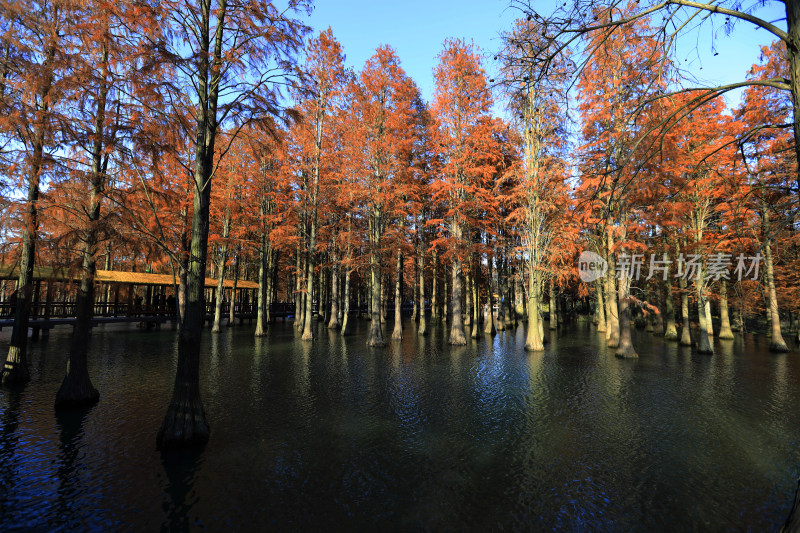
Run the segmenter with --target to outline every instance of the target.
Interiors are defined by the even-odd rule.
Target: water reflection
[[[57,331],[47,347],[35,343],[31,364],[42,369],[22,393],[0,392],[1,522],[32,524],[33,529],[81,528],[84,522],[97,529],[251,529],[256,524],[283,530],[316,530],[331,524],[348,529],[659,530],[666,522],[675,529],[772,529],[787,513],[800,460],[800,360],[792,355],[775,356],[749,334],[719,345],[711,358],[641,331],[632,332],[639,360],[618,360],[591,323],[579,322],[547,331],[551,341],[543,352],[525,352],[525,325],[455,347],[447,345],[448,324],[430,323],[429,336],[419,337],[408,320],[404,339],[377,350],[364,345],[369,323],[355,321],[352,336],[344,337],[315,321],[315,342],[303,342],[291,323],[271,325],[267,337],[254,340],[252,328],[239,327],[203,336],[201,384],[213,437],[201,454],[168,456],[157,453],[152,442],[170,395],[174,372],[175,332],[96,330],[90,370],[106,400],[79,416],[53,419],[52,401],[66,363]]]
[[[160,531],[191,531],[201,524],[192,509],[201,501],[199,496],[195,489],[197,474],[202,464],[202,452],[196,451],[178,452],[161,452],[161,464],[168,481],[165,491],[163,504],[162,508],[166,516],[160,527]]]
[[[57,461],[56,475],[59,481],[56,493],[56,506],[59,515],[64,520],[71,522],[79,523],[80,517],[74,516],[76,512],[86,512],[88,509],[76,509],[76,502],[82,491],[82,485],[85,481],[80,474],[86,469],[81,456],[84,448],[84,423],[92,408],[57,412],[55,416],[57,427],[59,431],[59,455]]]
[[[17,478],[13,458],[16,454],[20,438],[18,431],[21,409],[21,389],[15,388],[6,388],[3,392],[4,400],[0,431],[0,477],[3,491],[0,495],[0,516],[11,516],[13,510],[5,507],[11,503],[2,495],[14,493]]]

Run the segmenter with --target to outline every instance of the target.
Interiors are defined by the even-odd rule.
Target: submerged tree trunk
[[[494,299],[493,295],[494,291],[494,282],[492,268],[492,257],[487,257],[487,293],[488,291],[487,300],[487,309],[485,313],[484,333],[488,335],[495,335],[496,331],[493,308],[494,304]]]
[[[235,308],[237,299],[236,294],[239,278],[240,260],[241,248],[237,247],[233,269],[233,274],[234,274],[232,282],[231,296],[229,304],[228,315],[228,327],[235,325]]]
[[[473,276],[471,276],[471,286],[473,305],[473,313],[471,333],[471,338],[476,339],[480,338],[480,309],[481,311],[479,284],[480,266],[480,262],[476,260],[472,262],[475,264],[475,268]]]
[[[108,155],[104,158],[105,140],[104,128],[106,100],[108,88],[105,78],[107,74],[108,50],[104,47],[101,64],[101,72],[104,77],[100,85],[97,103],[91,170],[91,189],[89,195],[87,225],[83,236],[84,244],[80,285],[76,301],[76,319],[70,345],[70,352],[66,375],[56,395],[55,409],[86,407],[99,401],[99,393],[92,384],[88,373],[87,356],[91,324],[94,312],[94,301],[95,295],[94,284],[96,269],[96,249],[102,197],[105,186]]]
[[[540,320],[539,299],[540,273],[535,271],[530,271],[529,276],[528,303],[527,308],[528,316],[527,333],[525,349],[529,351],[544,351],[544,342]]]
[[[465,328],[471,326],[472,313],[472,309],[474,305],[474,301],[472,300],[471,281],[471,270],[468,265],[464,278],[464,287],[463,287],[465,306],[463,324]],[[465,334],[466,336],[466,329]]]
[[[386,345],[383,335],[381,321],[381,278],[380,267],[376,253],[372,253],[370,259],[370,299],[371,303],[370,308],[371,317],[369,334],[367,342],[367,346],[381,347]]]
[[[339,292],[340,279],[339,281],[340,266],[338,262],[338,257],[335,252],[332,256],[333,265],[331,271],[331,285],[330,294],[331,306],[330,319],[328,323],[328,329],[339,329],[341,325],[339,318],[340,311]]]
[[[196,135],[193,180],[194,185],[191,247],[187,280],[186,314],[178,337],[178,359],[173,392],[166,416],[157,436],[157,444],[161,449],[203,444],[208,440],[209,430],[201,400],[199,377],[200,343],[205,312],[205,297],[204,290],[207,261],[207,250],[209,227],[209,210],[211,195],[211,182],[214,168],[215,140],[219,125],[217,121],[217,106],[221,76],[211,74],[220,71],[224,43],[223,34],[225,26],[226,3],[221,0],[215,14],[216,22],[213,38],[210,32],[212,13],[211,9],[203,10],[198,25],[200,48],[196,61],[198,98],[196,114]]]
[[[305,314],[305,309],[304,298],[306,294],[305,285],[306,271],[306,267],[303,256],[305,256],[298,247],[295,260],[297,273],[295,293],[295,327],[298,332],[302,332]]]
[[[438,292],[438,254],[436,250],[433,251],[432,276],[432,281],[431,320],[435,321],[439,319]]]
[[[607,327],[606,321],[605,304],[603,294],[603,288],[604,278],[599,278],[595,286],[595,290],[597,303],[596,311],[595,315],[597,320],[597,332],[605,332]]]
[[[633,346],[631,336],[631,321],[630,300],[629,295],[631,279],[627,273],[623,271],[619,281],[619,315],[620,321],[619,325],[620,333],[620,340],[619,345],[616,351],[616,355],[620,357],[631,358],[636,358],[638,355]]]
[[[381,323],[383,324],[387,323],[387,315],[388,287],[389,283],[388,274],[380,277],[380,296],[381,300],[380,311],[380,315]]]
[[[605,278],[606,294],[605,293],[606,311],[606,322],[607,326],[606,333],[607,346],[611,348],[615,348],[619,346],[620,338],[620,328],[617,293],[614,279],[616,270],[615,259],[613,253],[609,251],[607,255],[608,267]],[[611,250],[613,243],[613,239],[609,236],[608,250]]]
[[[10,343],[2,374],[2,384],[21,384],[30,381],[30,376],[27,359],[27,336],[33,289],[33,280],[36,240],[36,233],[38,225],[38,209],[39,185],[42,151],[42,146],[38,144],[35,148],[34,160],[39,162],[32,165],[29,181],[22,241],[22,247],[16,293],[16,305]]]
[[[496,262],[496,271],[497,277],[496,288],[498,293],[497,310],[497,317],[495,321],[495,327],[498,332],[501,332],[505,330],[505,325],[504,304],[503,300],[504,296],[503,283],[504,274],[503,263],[503,259],[500,254],[496,254],[497,259]]]
[[[265,326],[266,322],[267,300],[267,278],[269,274],[267,265],[268,249],[269,244],[267,239],[266,232],[262,232],[259,253],[258,288],[257,305],[257,315],[255,333],[255,337],[262,337],[266,335],[266,330]]]
[[[675,318],[675,312],[672,286],[669,278],[666,282],[666,299],[665,303],[666,325],[666,329],[664,335],[665,339],[673,341],[678,339],[677,325]],[[669,260],[667,256],[664,260]],[[669,269],[667,272],[669,277]]]
[[[423,336],[427,334],[427,325],[425,304],[424,261],[424,250],[421,244],[418,252],[419,278],[419,297],[420,303],[419,318],[418,335]]]
[[[418,320],[419,306],[419,294],[418,277],[416,274],[416,262],[414,262],[414,273],[412,274],[413,282],[413,298],[412,296],[413,302],[411,320],[412,322],[416,322]]]
[[[311,237],[309,240],[309,248],[307,253],[306,262],[307,266],[306,271],[306,291],[304,299],[304,308],[303,331],[301,339],[304,341],[313,341],[313,312],[315,273],[315,249],[316,245],[314,237],[316,230],[315,224],[312,222]],[[324,305],[321,301],[319,305]]]
[[[31,160],[22,239],[22,246],[16,292],[16,306],[9,348],[2,373],[2,384],[21,384],[30,381],[30,376],[27,359],[27,338],[33,288],[33,279],[38,223],[38,208],[39,188],[44,146],[44,128],[43,121],[37,132]]]
[[[395,340],[402,340],[403,336],[402,311],[402,267],[403,259],[402,252],[398,250],[396,259],[395,278],[395,294],[394,298],[395,302],[394,317],[394,328],[391,339]]]
[[[684,346],[691,346],[692,344],[691,327],[689,305],[689,296],[687,290],[686,280],[682,277],[680,280],[681,296],[681,312],[682,326],[680,344]]]
[[[205,177],[211,175],[211,151],[209,158],[204,160],[199,153],[195,173],[195,189],[192,228],[191,252],[187,280],[187,298],[185,315],[179,335],[178,344],[178,360],[172,397],[163,423],[157,437],[157,444],[161,449],[174,448],[203,444],[208,441],[209,429],[201,399],[199,377],[200,347],[205,311],[205,297],[204,290],[207,252],[210,194],[210,184]],[[204,144],[198,143],[198,152]]]
[[[466,345],[466,339],[463,328],[462,293],[462,267],[460,258],[454,256],[452,263],[452,274],[451,305],[452,317],[449,341],[449,345]]]
[[[730,326],[729,312],[727,294],[727,283],[723,278],[720,282],[720,316],[721,322],[719,334],[719,339],[733,339],[734,336]]]
[[[218,333],[220,330],[220,325],[222,318],[222,312],[224,297],[224,282],[226,271],[226,266],[228,247],[227,239],[230,234],[230,229],[231,223],[230,214],[228,213],[223,222],[223,231],[222,236],[225,241],[220,248],[220,256],[217,265],[217,276],[218,274],[216,293],[215,307],[212,330],[212,333]]]
[[[705,272],[700,268],[695,281],[699,322],[698,341],[698,353],[713,355],[712,337],[709,336],[709,326],[707,322],[706,295]]]
[[[765,257],[765,274],[768,296],[769,313],[771,325],[771,339],[769,345],[769,351],[780,353],[788,352],[788,348],[782,336],[777,298],[774,277],[774,271],[772,254],[770,242],[768,241],[764,245]]]
[[[344,308],[343,313],[341,327],[341,334],[345,335],[349,334],[350,297],[350,283],[351,271],[349,267],[346,267],[344,286],[343,304]]]

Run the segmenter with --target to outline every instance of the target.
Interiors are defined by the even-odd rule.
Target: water
[[[20,393],[0,390],[0,529],[54,530],[296,529],[581,530],[775,530],[787,516],[800,466],[800,355],[769,355],[765,337],[719,342],[712,358],[635,331],[639,360],[620,360],[607,352],[599,335],[587,321],[564,327],[543,354],[524,353],[524,327],[457,348],[446,346],[440,325],[426,338],[418,338],[409,321],[405,340],[380,350],[365,347],[366,323],[358,323],[355,335],[344,339],[319,325],[314,345],[301,342],[289,323],[272,325],[267,338],[255,340],[248,325],[204,336],[201,374],[203,395],[212,437],[203,452],[161,455],[155,448],[155,437],[170,397],[176,359],[176,335],[168,329],[150,332],[127,326],[104,326],[94,330],[89,369],[102,401],[88,411],[55,416],[52,405],[66,365],[67,328],[31,345],[32,382]]]

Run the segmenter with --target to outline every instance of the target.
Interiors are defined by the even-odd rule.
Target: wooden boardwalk
[[[103,324],[124,323],[143,323],[149,325],[157,325],[169,322],[175,322],[177,318],[175,311],[171,309],[157,308],[129,308],[127,304],[101,304],[95,304],[95,312],[92,321],[92,327]],[[56,326],[65,325],[75,325],[75,303],[53,302],[47,309],[40,305],[31,316],[28,324],[30,328],[46,331]],[[272,303],[270,307],[270,318],[284,318],[294,316],[296,306],[292,303]],[[253,321],[257,316],[256,304],[234,304],[234,317],[241,321],[248,320]],[[0,330],[13,325],[13,304],[6,302],[0,304]],[[214,304],[210,302],[207,306],[205,319],[209,324],[213,321],[214,311]],[[226,301],[223,305],[222,319],[227,321],[229,314],[229,305]]]

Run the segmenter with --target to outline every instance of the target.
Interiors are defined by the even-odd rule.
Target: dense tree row
[[[267,333],[272,302],[295,302],[298,334],[313,343],[315,308],[329,328],[348,334],[350,322],[363,313],[371,321],[367,343],[378,348],[410,331],[425,335],[429,321],[446,321],[454,345],[527,322],[527,350],[544,349],[546,312],[552,329],[579,312],[592,312],[598,328],[621,356],[636,357],[630,330],[634,322],[705,353],[713,352],[713,335],[725,338],[766,316],[773,350],[787,350],[782,323],[798,328],[797,172],[790,96],[763,80],[786,77],[788,52],[781,41],[763,50],[741,104],[730,111],[716,94],[679,90],[680,76],[646,16],[593,32],[535,62],[554,42],[541,18],[528,16],[507,33],[496,57],[498,79],[489,79],[479,50],[465,41],[447,40],[439,56],[432,102],[425,102],[392,48],[382,45],[357,73],[346,67],[343,50],[330,29],[308,38],[297,17],[306,5],[292,1],[287,12],[265,3],[203,2],[198,3],[4,2],[0,90],[3,179],[2,262],[19,265],[19,281],[0,290],[0,298],[17,293],[15,325],[2,377],[5,383],[28,380],[25,354],[34,264],[68,266],[78,275],[78,314],[67,373],[56,405],[81,405],[98,400],[85,366],[98,260],[108,269],[174,274],[180,326],[179,358],[173,397],[158,440],[163,447],[205,440],[209,436],[199,392],[199,342],[206,306],[205,275],[217,277],[213,330],[234,322],[231,290],[226,296],[222,279],[258,281],[256,336]],[[603,277],[587,283],[578,278],[577,259],[583,250],[596,252],[609,266]],[[593,20],[611,22],[622,13],[595,8]],[[410,304],[414,328],[404,327],[403,304]],[[570,117],[569,104],[576,97],[578,117]]]

